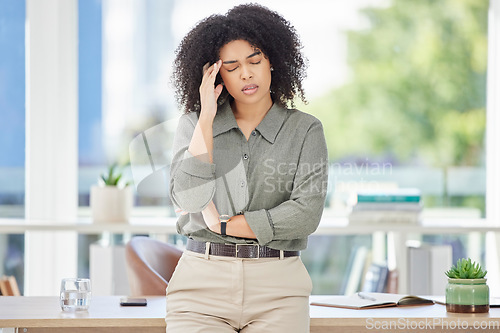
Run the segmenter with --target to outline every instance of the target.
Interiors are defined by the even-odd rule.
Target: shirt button
[[[258,135],[256,134],[258,133],[254,130],[250,133],[254,136]]]
[[[245,186],[245,182],[243,181],[241,181],[240,186],[243,187]]]
[[[243,156],[243,157],[246,161],[249,157],[248,154],[245,153]]]
[[[243,211],[240,211],[236,214],[239,215],[243,215]]]

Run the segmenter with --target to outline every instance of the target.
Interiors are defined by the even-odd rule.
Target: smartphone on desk
[[[120,300],[120,305],[123,306],[146,306],[147,304],[147,299],[145,298],[138,298],[126,297],[122,297]]]

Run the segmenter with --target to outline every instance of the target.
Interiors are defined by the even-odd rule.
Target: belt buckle
[[[260,248],[259,244],[235,244],[235,256],[238,258],[243,258],[238,255],[240,245],[241,246],[251,246],[256,247],[257,251],[256,250],[257,256],[255,257],[253,256],[248,258],[255,259],[259,259],[260,257]]]

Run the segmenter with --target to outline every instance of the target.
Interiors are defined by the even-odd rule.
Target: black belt
[[[266,246],[261,246],[257,244],[232,244],[210,243],[209,255],[222,256],[240,258],[265,258],[280,257],[280,250],[272,249]],[[186,250],[204,254],[206,251],[206,242],[199,242],[189,238],[187,242]],[[301,251],[283,251],[283,256],[288,257],[299,256]]]

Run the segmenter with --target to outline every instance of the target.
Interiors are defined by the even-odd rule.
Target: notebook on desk
[[[411,295],[380,293],[359,292],[350,296],[335,295],[327,297],[321,300],[312,302],[311,305],[334,307],[353,309],[368,309],[388,307],[413,306],[426,305],[433,305],[434,301],[433,300]]]

